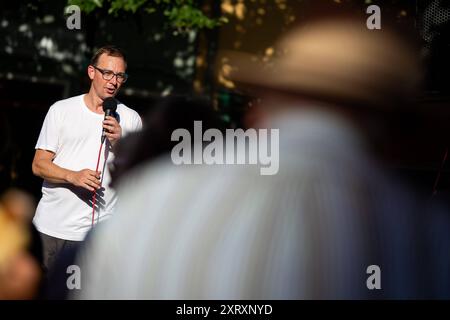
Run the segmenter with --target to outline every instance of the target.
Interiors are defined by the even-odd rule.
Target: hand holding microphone
[[[96,169],[94,175],[101,172],[98,171],[103,143],[105,142],[106,136],[113,146],[117,140],[121,137],[121,128],[117,120],[114,115],[117,108],[117,101],[113,97],[109,97],[104,100],[102,105],[105,115],[103,123],[103,128],[100,147],[97,162]],[[92,201],[92,221],[91,225],[94,226],[96,205],[96,195],[97,197],[96,189],[91,188],[93,192]],[[99,188],[102,182],[99,175],[94,177],[99,180]],[[94,187],[98,187],[95,184]],[[105,167],[103,167],[104,172]]]
[[[114,115],[117,108],[117,101],[111,97],[107,97],[103,102],[103,109],[105,113],[105,117],[103,123],[103,129],[101,141],[104,143],[106,136],[113,146],[120,138],[122,134],[122,130],[120,125]]]

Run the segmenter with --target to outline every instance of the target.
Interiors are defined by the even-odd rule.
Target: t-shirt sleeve
[[[142,120],[138,113],[136,113],[135,116],[134,127],[134,131],[140,131],[142,128]]]
[[[133,132],[140,131],[142,128],[142,122],[141,118],[139,114],[133,110],[130,114],[129,119],[128,126],[128,130],[129,132]]]
[[[56,153],[58,148],[59,126],[58,128],[59,123],[57,120],[57,113],[55,109],[55,105],[52,105],[49,110],[45,118],[38,140],[36,144],[35,149],[41,149],[51,151]]]

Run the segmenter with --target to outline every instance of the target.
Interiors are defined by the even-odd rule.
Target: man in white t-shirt
[[[42,197],[38,205],[33,222],[42,236],[44,255],[44,267],[48,269],[59,251],[82,241],[93,224],[106,220],[112,213],[116,203],[116,193],[109,187],[110,177],[107,165],[113,160],[114,154],[113,147],[118,140],[129,132],[141,130],[142,124],[139,114],[118,101],[115,117],[104,117],[103,102],[106,98],[115,96],[127,78],[126,69],[127,65],[123,52],[114,46],[104,46],[95,53],[87,70],[91,85],[88,93],[58,101],[51,106],[47,114],[36,145],[36,151],[32,166],[33,173],[44,179],[42,190]],[[107,139],[101,144],[102,129],[105,129]]]

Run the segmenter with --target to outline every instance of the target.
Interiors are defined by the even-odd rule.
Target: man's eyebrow
[[[111,72],[117,74],[123,75],[127,73],[125,72],[118,72],[116,73],[112,70],[104,68],[98,67],[99,68],[106,72],[106,71]]]

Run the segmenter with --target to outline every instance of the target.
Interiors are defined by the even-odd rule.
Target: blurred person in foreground
[[[167,159],[136,172],[121,184],[122,199],[115,218],[98,231],[79,262],[83,271],[82,290],[76,297],[91,299],[360,299],[383,298],[449,298],[450,278],[450,221],[446,212],[426,212],[426,206],[394,179],[388,176],[372,155],[371,146],[380,141],[391,112],[407,107],[422,74],[415,52],[388,30],[368,31],[362,21],[335,18],[313,22],[294,30],[280,40],[276,51],[281,53],[266,69],[252,63],[250,58],[238,54],[233,58],[238,68],[233,78],[258,90],[262,102],[250,116],[255,119],[254,126],[260,128],[278,128],[280,135],[280,162],[278,175],[260,176],[259,166],[243,165],[218,165],[176,166]],[[370,290],[370,267],[374,265],[380,267],[380,289]]]
[[[31,196],[24,192],[16,189],[9,189],[0,197],[0,300],[8,299],[34,299],[39,297],[39,293],[42,275],[40,251],[41,250],[38,235],[31,225],[31,221],[34,211],[34,202]]]
[[[12,174],[13,169],[12,160],[13,149],[11,137],[11,129],[4,111],[0,111],[0,300],[7,299],[29,299],[40,298],[42,268],[40,267],[43,261],[42,252],[42,245],[38,231],[34,227],[31,222],[35,209],[35,202],[32,196],[26,192],[11,186],[15,183]]]

